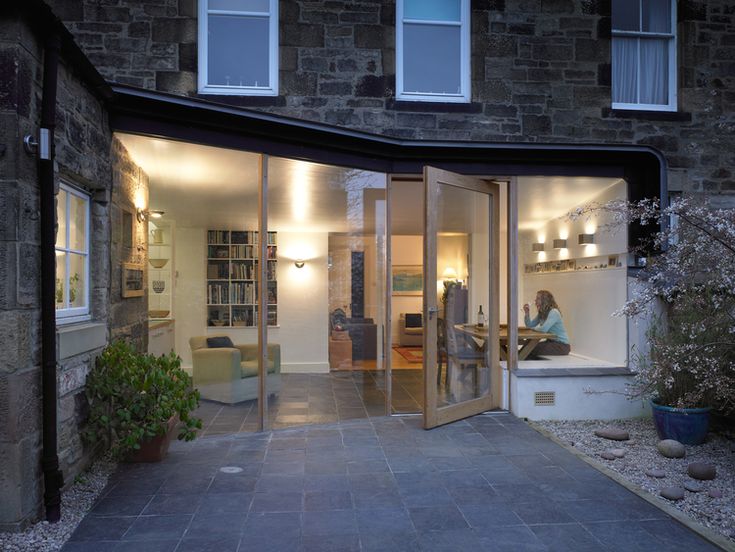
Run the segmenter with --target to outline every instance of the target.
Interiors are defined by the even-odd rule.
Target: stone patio
[[[514,551],[642,550],[693,551],[719,550],[660,510],[641,499],[511,415],[506,413],[481,415],[429,431],[422,430],[420,417],[378,417],[268,432],[203,438],[191,443],[174,443],[167,459],[159,464],[122,465],[92,511],[82,522],[62,551],[160,552],[213,551],[221,552],[278,551]]]

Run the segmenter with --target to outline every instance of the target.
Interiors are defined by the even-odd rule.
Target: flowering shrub
[[[659,224],[660,229],[639,246],[641,250],[655,250],[660,252],[648,258],[642,277],[646,282],[616,314],[636,317],[650,314],[652,305],[661,299],[667,307],[665,316],[654,319],[647,332],[650,349],[646,354],[635,353],[632,359],[637,371],[635,394],[656,398],[663,404],[680,408],[711,406],[725,413],[735,411],[735,210],[714,208],[704,201],[689,197],[674,200],[668,207],[661,208],[657,200],[649,199],[636,202],[615,201],[604,204],[589,204],[573,211],[567,216],[572,220],[602,211],[612,218],[608,228],[637,221],[642,224]]]

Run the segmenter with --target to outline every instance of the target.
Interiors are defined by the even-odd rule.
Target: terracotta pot
[[[167,431],[163,434],[154,437],[141,443],[140,449],[133,451],[126,460],[129,462],[159,462],[166,456],[170,443],[175,432],[178,421],[178,416],[174,416],[168,420]]]

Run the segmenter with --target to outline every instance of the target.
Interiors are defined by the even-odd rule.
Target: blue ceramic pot
[[[673,439],[688,445],[696,445],[701,444],[705,441],[709,426],[710,408],[676,408],[660,405],[653,400],[651,402],[654,422],[658,435],[662,439]]]

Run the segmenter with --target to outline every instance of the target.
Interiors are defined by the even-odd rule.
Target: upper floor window
[[[62,183],[57,198],[57,217],[58,225],[56,241],[56,321],[71,320],[89,315],[89,237],[90,197],[72,187]]]
[[[396,45],[396,98],[402,100],[409,100],[443,102],[470,102],[470,13],[469,0],[397,0]]]
[[[612,0],[612,108],[647,110],[675,111],[677,107],[676,92],[676,39],[675,32],[676,16],[675,12],[676,2],[672,0]]]
[[[240,95],[278,95],[278,0],[199,0],[199,46],[198,87],[200,93]]]

